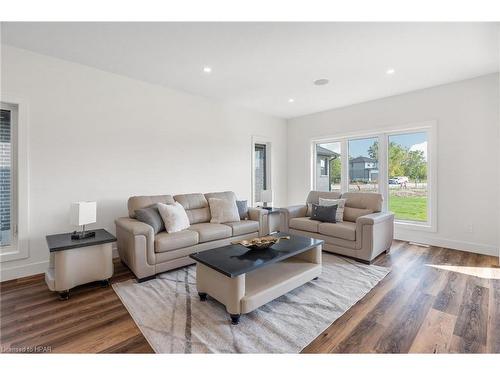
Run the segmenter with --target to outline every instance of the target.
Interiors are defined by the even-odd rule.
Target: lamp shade
[[[81,202],[76,202],[71,204],[71,224],[76,225],[84,225],[96,222],[96,202],[87,202],[83,201]]]
[[[272,190],[262,190],[261,195],[261,201],[264,202],[272,202],[273,200],[273,194]]]

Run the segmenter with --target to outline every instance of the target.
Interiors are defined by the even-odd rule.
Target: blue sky
[[[389,136],[389,141],[394,142],[408,148],[426,143],[427,139],[426,133],[422,132],[423,133],[418,133],[395,135]],[[349,153],[351,157],[355,157],[362,156],[369,157],[368,152],[369,147],[378,139],[376,138],[369,138],[365,139],[360,139],[349,141]],[[322,146],[338,153],[340,153],[340,143],[330,143],[326,144],[322,144]],[[417,146],[416,149],[420,149],[422,148]]]

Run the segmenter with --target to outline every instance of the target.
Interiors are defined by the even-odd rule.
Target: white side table
[[[113,274],[112,249],[112,243],[117,240],[112,234],[103,229],[99,229],[95,231],[95,237],[78,240],[71,240],[71,233],[68,233],[46,236],[46,238],[50,253],[50,265],[45,275],[45,280],[49,289],[53,291],[59,292],[60,299],[65,300],[69,298],[69,290],[76,286],[96,281],[100,281],[103,286],[109,285],[109,280]]]
[[[267,234],[273,234],[281,231],[282,226],[281,228],[282,213],[280,208],[267,208],[259,207],[259,208],[268,210],[268,214],[264,216],[264,224],[267,229]]]

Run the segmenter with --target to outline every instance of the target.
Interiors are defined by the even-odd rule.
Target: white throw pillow
[[[164,222],[167,233],[172,233],[181,231],[185,229],[189,228],[190,224],[189,219],[185,210],[183,206],[180,203],[176,202],[173,204],[166,204],[158,203],[158,210]]]
[[[336,218],[336,222],[343,222],[344,211],[346,199],[329,199],[319,197],[319,205],[322,206],[328,206],[337,205]]]
[[[235,222],[240,221],[240,218],[237,206],[236,201],[232,200],[216,198],[209,198],[208,200],[210,208],[211,216],[210,223],[218,223],[218,224],[230,222]]]

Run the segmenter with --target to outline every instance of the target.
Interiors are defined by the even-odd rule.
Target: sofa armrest
[[[265,228],[267,223],[267,219],[268,211],[264,209],[260,208],[251,207],[249,208],[248,209],[249,219],[251,220],[258,221],[259,223],[259,234],[260,236],[266,234],[265,232],[266,232]]]
[[[153,228],[149,225],[134,219],[126,217],[122,217],[115,220],[118,251],[121,259],[134,273],[139,278],[144,278],[155,274],[155,269],[156,257],[154,251],[154,241],[155,237]]]
[[[115,220],[115,225],[123,229],[133,235],[137,235],[154,236],[153,227],[143,222],[127,217],[122,217]]]
[[[356,221],[357,226],[356,233],[358,249],[356,257],[370,262],[374,259],[381,253],[390,249],[394,235],[394,214],[390,212],[379,212],[358,217]]]
[[[379,213],[375,213],[361,216],[356,219],[356,223],[358,224],[365,225],[372,225],[386,221],[393,221],[394,219],[394,214],[391,212],[377,212]]]
[[[307,205],[295,205],[293,206],[286,207],[280,209],[288,219],[299,217],[303,217],[306,215],[307,211]]]
[[[281,226],[282,226],[284,232],[288,232],[289,230],[289,223],[290,219],[300,217],[305,217],[305,216],[307,212],[307,205],[295,205],[293,206],[286,207],[280,209],[282,214],[283,222]]]

